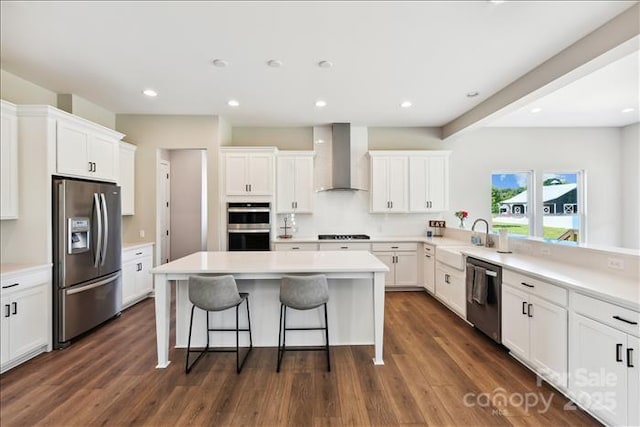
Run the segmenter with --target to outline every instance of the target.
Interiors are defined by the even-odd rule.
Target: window
[[[548,172],[543,174],[542,187],[542,195],[543,235],[544,239],[561,242],[584,242],[584,230],[582,217],[584,213],[583,172],[555,173]]]
[[[532,195],[531,186],[533,173],[530,170],[525,172],[494,172],[491,177],[492,181],[491,206],[492,216],[492,228],[495,232],[500,229],[507,229],[511,235],[529,236],[534,234],[531,219],[534,212],[532,208],[534,199]]]

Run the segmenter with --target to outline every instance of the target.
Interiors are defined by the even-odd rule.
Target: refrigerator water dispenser
[[[68,219],[68,240],[67,245],[69,254],[75,254],[89,251],[90,247],[90,219],[86,217],[73,217]]]

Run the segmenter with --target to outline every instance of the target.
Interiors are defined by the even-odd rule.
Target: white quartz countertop
[[[454,246],[467,245],[471,243],[444,237],[397,236],[387,236],[381,237],[373,236],[369,239],[335,239],[325,239],[321,240],[316,237],[318,236],[312,236],[310,237],[294,237],[286,239],[279,238],[273,239],[273,243],[332,243],[336,242],[363,243],[373,243],[396,242],[408,242],[425,243],[436,246],[439,245]]]
[[[384,263],[367,251],[267,251],[265,252],[197,252],[177,260],[159,266],[151,270],[151,274],[227,273],[315,273],[348,272],[352,273],[363,272],[388,272],[389,268]]]
[[[3,276],[19,273],[24,273],[45,268],[50,268],[52,264],[28,263],[4,263],[0,265],[0,277],[5,277]]]
[[[471,246],[459,248],[463,254],[484,260],[527,275],[610,302],[635,311],[640,311],[640,282],[636,279],[631,279],[594,269],[589,269],[542,258],[513,253],[507,254],[499,253],[492,249]]]
[[[136,249],[152,245],[155,245],[155,242],[125,242],[123,243],[122,244],[122,249],[125,250],[129,250]]]

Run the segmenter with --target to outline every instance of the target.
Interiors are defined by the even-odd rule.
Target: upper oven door
[[[264,225],[268,228],[270,221],[270,209],[261,207],[229,207],[227,220],[229,225],[259,224]]]

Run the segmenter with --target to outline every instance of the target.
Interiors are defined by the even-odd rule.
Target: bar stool
[[[239,374],[252,348],[251,324],[249,310],[249,293],[239,293],[235,280],[232,275],[216,276],[202,276],[196,275],[189,277],[189,288],[188,292],[189,298],[193,305],[191,311],[188,342],[185,367],[185,373],[188,374],[192,368],[206,352],[236,352],[236,369]],[[206,312],[207,341],[205,349],[201,351],[192,351],[190,347],[193,324],[194,311],[196,307]],[[235,332],[236,338],[236,345],[235,350],[219,349],[209,349],[209,333],[215,331]],[[235,307],[235,328],[209,328],[209,312],[223,311]],[[250,345],[241,363],[239,357],[239,332],[248,332]],[[248,328],[239,328],[239,305],[246,300]],[[189,353],[200,353],[190,366],[189,364]]]
[[[286,331],[297,330],[325,330],[325,347],[304,347],[292,348],[289,350],[302,351],[315,351],[322,350],[326,351],[327,363],[327,368],[329,372],[331,371],[327,314],[327,304],[329,297],[327,280],[325,275],[312,275],[308,276],[283,276],[280,288],[280,300],[281,304],[279,332],[277,372],[280,372],[281,363],[286,350]],[[287,308],[292,308],[298,310],[310,310],[321,306],[324,305],[324,327],[311,327],[287,328],[286,323],[286,314]]]

